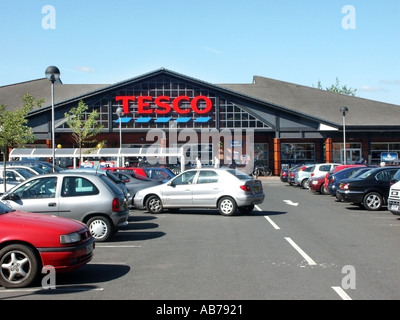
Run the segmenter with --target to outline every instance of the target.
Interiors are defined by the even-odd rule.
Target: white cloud
[[[77,66],[79,67],[75,67],[75,70],[86,73],[94,73],[95,71],[95,69],[89,67],[83,66]]]
[[[380,80],[379,83],[381,84],[396,85],[400,85],[400,80]]]
[[[359,90],[359,91],[368,92],[378,92],[387,91],[386,89],[380,86],[373,86],[363,85]]]
[[[206,51],[217,54],[222,54],[222,51],[219,50],[214,48],[203,46],[202,48]]]

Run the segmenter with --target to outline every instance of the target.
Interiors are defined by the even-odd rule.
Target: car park
[[[377,167],[379,168],[374,168],[365,172],[356,178],[348,179],[344,179],[340,181],[338,189],[336,193],[338,199],[343,202],[350,202],[363,207],[370,211],[376,211],[381,209],[387,202],[390,189],[390,181],[399,169],[399,167]]]
[[[86,264],[92,260],[95,246],[93,239],[86,225],[75,220],[46,215],[14,210],[0,202],[0,285],[7,288],[22,288],[34,284],[41,272],[43,267],[50,266],[57,272],[68,272],[76,269]]]
[[[237,210],[243,214],[247,214],[251,213],[255,205],[263,202],[265,197],[262,184],[260,180],[255,179],[239,170],[234,169],[216,168],[203,168],[201,169],[190,169],[178,175],[169,181],[158,186],[151,187],[138,191],[134,198],[134,204],[137,209],[145,209],[152,213],[161,213],[164,209],[177,210],[181,208],[203,208],[218,209],[221,215],[227,216],[231,216],[235,214]]]
[[[308,189],[309,187],[309,180],[311,176],[311,172],[314,168],[315,165],[311,164],[307,164],[300,167],[299,170],[295,171],[295,183],[296,185],[302,187],[300,188]]]
[[[97,173],[62,171],[57,173],[51,173],[35,176],[23,182],[11,190],[7,192],[0,198],[3,203],[16,210],[26,211],[70,218],[83,222],[87,225],[95,241],[107,241],[121,227],[127,224],[129,214],[129,210],[125,196],[121,189],[104,174]]]

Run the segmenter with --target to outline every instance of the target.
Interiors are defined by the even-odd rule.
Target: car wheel
[[[383,204],[383,200],[382,196],[378,193],[374,192],[369,192],[364,198],[364,199],[363,203],[365,208],[370,211],[377,211],[381,209]]]
[[[96,242],[104,242],[108,240],[112,236],[114,232],[114,228],[112,226],[110,222],[107,218],[99,216],[95,216],[97,217],[93,217],[88,220],[87,225],[91,234]]]
[[[37,278],[41,262],[38,259],[33,249],[27,246],[18,244],[13,244],[3,248],[0,252],[0,285],[9,288],[19,288],[28,286],[34,282]]]
[[[305,189],[308,189],[309,187],[309,179],[303,179],[301,182],[301,187]]]
[[[237,209],[237,206],[235,200],[230,197],[222,197],[218,203],[218,208],[221,215],[226,216],[231,216],[235,214]]]
[[[254,205],[248,205],[250,206],[239,207],[238,209],[240,213],[245,214],[249,214],[253,211],[254,207]]]
[[[145,205],[148,212],[155,214],[159,213],[163,211],[163,206],[161,200],[158,196],[153,195],[148,198]]]

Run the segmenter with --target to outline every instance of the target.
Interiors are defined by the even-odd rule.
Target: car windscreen
[[[2,202],[0,200],[0,214],[9,213],[7,212],[15,211],[9,207]]]

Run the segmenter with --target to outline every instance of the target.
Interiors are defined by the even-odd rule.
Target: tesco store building
[[[236,165],[251,169],[255,163],[265,165],[272,169],[274,174],[278,176],[282,164],[329,162],[351,163],[365,161],[374,164],[379,164],[387,153],[395,162],[400,151],[400,106],[335,93],[262,77],[255,76],[252,83],[242,84],[212,84],[162,68],[155,71],[111,85],[72,85],[56,82],[54,88],[55,145],[59,148],[56,154],[76,147],[71,137],[71,129],[66,125],[65,114],[82,100],[89,107],[88,113],[96,110],[99,115],[98,122],[104,129],[95,139],[104,142],[102,149],[114,152],[118,149],[129,150],[125,161],[132,161],[138,148],[184,149],[186,165],[199,155],[203,164],[212,164],[217,155],[222,165]],[[0,104],[17,108],[21,105],[20,99],[26,92],[36,99],[45,98],[45,104],[30,113],[28,125],[33,128],[37,141],[26,147],[38,149],[51,148],[51,116],[52,112],[50,82],[46,78],[0,87]],[[178,162],[163,155],[156,159],[159,164]],[[345,105],[348,111],[344,115],[341,110]],[[21,157],[15,152],[13,157]]]

